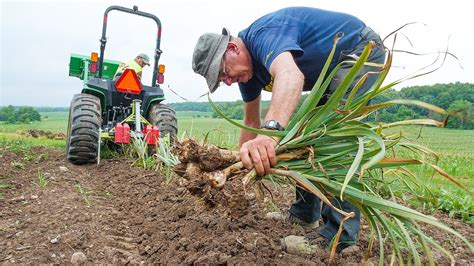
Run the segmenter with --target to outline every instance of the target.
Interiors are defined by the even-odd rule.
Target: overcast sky
[[[317,1],[242,0],[238,1],[219,0],[107,1],[21,1],[0,0],[1,20],[0,105],[68,106],[73,95],[81,91],[82,81],[67,75],[70,53],[89,55],[93,51],[99,52],[103,13],[109,5],[119,5],[130,8],[137,4],[139,10],[154,14],[160,19],[163,27],[161,45],[163,53],[159,62],[166,65],[164,90],[167,103],[183,101],[167,88],[192,101],[207,90],[205,79],[194,73],[191,68],[191,61],[194,45],[200,35],[206,32],[219,32],[224,25],[235,35],[262,15],[287,6],[309,6],[353,14],[358,17],[383,37],[407,22],[422,22],[404,30],[397,40],[396,48],[422,53],[432,53],[427,56],[407,56],[395,54],[394,65],[386,81],[392,81],[427,65],[436,58],[436,52],[445,50],[449,45],[449,51],[457,56],[461,62],[449,58],[441,69],[433,74],[405,83],[397,88],[414,85],[428,85],[437,83],[464,82],[474,83],[474,55],[472,27],[467,22],[472,15],[472,8],[468,8],[469,1],[431,1],[425,0],[407,1],[403,0],[393,1],[367,0],[349,1],[339,0]],[[155,47],[156,25],[152,20],[115,11],[109,14],[107,33],[108,39],[105,58],[119,61],[131,58],[142,52],[152,55]],[[237,85],[229,87],[224,85],[213,94],[213,100],[239,100],[240,96]],[[151,82],[151,69],[145,67],[143,80],[148,86]],[[263,99],[269,99],[270,94],[264,92]],[[390,40],[386,45],[391,46]]]

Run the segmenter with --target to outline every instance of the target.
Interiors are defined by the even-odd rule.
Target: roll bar
[[[160,48],[161,34],[161,30],[162,28],[160,20],[155,15],[145,12],[139,11],[136,5],[131,9],[119,6],[111,6],[107,8],[104,14],[102,34],[100,41],[101,45],[100,46],[100,55],[98,65],[99,72],[98,73],[98,78],[102,78],[102,73],[104,56],[105,48],[107,41],[106,36],[107,20],[109,11],[115,10],[136,15],[145,17],[153,19],[157,25],[157,38],[154,58],[155,58],[154,62],[152,82],[152,87],[157,87],[156,82],[158,74],[158,64],[162,51]]]

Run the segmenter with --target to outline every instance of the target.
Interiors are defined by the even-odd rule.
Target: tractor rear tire
[[[160,133],[160,137],[167,135],[169,135],[170,139],[173,140],[176,138],[178,129],[177,128],[177,120],[175,111],[169,107],[163,104],[155,104],[150,108],[147,119],[153,125],[158,127]]]
[[[93,163],[97,161],[99,146],[99,130],[102,122],[101,113],[101,108],[100,99],[93,95],[83,93],[74,95],[70,106],[66,148],[67,158],[71,163],[79,165]]]

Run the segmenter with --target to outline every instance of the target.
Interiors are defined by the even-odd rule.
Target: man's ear
[[[238,55],[240,53],[240,49],[238,47],[235,43],[229,42],[227,46],[227,50],[229,51],[233,51],[234,52]]]

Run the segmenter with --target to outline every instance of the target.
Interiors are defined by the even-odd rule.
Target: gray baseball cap
[[[198,40],[193,53],[192,67],[195,72],[203,76],[206,80],[211,93],[215,91],[219,85],[219,74],[223,57],[230,39],[230,32],[225,28],[222,29],[222,34],[208,33],[202,35]]]
[[[142,53],[137,56],[140,57],[141,57],[146,65],[150,66],[150,60],[147,54]]]

